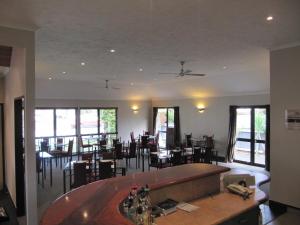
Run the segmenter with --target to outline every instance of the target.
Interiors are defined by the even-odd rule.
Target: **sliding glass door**
[[[155,133],[159,132],[159,147],[162,148],[166,148],[167,140],[167,134],[168,128],[174,128],[174,108],[158,108],[157,110],[157,114],[155,122],[156,122],[155,127],[156,128]]]
[[[266,166],[266,157],[269,140],[268,130],[269,130],[268,124],[269,116],[269,106],[251,106],[247,107],[238,107],[236,110],[236,142],[234,150],[234,161],[259,166]]]

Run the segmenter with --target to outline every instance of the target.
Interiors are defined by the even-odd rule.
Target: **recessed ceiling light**
[[[47,78],[50,80],[52,80],[52,77]]]
[[[132,82],[129,84],[132,86],[135,84]]]
[[[143,68],[139,68],[139,71],[142,72],[143,72]]]
[[[85,62],[81,62],[81,66],[85,66],[87,64]]]
[[[62,74],[66,74],[65,70],[64,72],[63,70]]]
[[[223,66],[223,69],[227,69],[227,66]]]
[[[269,16],[265,19],[268,21],[272,21],[273,20],[273,16]]]
[[[113,53],[117,50],[114,49],[110,49],[110,52]]]

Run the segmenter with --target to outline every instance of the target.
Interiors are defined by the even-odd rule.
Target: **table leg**
[[[44,188],[44,173],[43,162],[43,158],[42,160],[42,188]]]
[[[43,157],[43,165],[44,177],[46,180],[46,161]]]
[[[48,159],[50,160],[50,185],[52,188],[52,177],[53,179],[52,174],[52,158]]]
[[[142,152],[142,170],[144,173],[144,154]]]
[[[63,173],[63,192],[65,195],[66,191],[66,172],[64,168]]]
[[[69,169],[69,184],[70,186],[69,187],[71,191],[72,182],[72,178],[71,169]],[[70,164],[70,166],[71,166],[71,165]]]
[[[95,147],[94,152],[94,168],[95,178],[96,176],[96,167],[97,169],[96,165],[96,161],[97,163],[96,159],[97,153],[96,155],[97,150],[97,147]]]

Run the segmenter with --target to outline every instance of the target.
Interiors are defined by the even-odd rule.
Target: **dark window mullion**
[[[254,163],[255,147],[255,108],[253,107],[251,107],[251,149],[250,153],[251,159],[251,163]]]

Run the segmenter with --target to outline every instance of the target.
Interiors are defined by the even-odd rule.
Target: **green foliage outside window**
[[[101,109],[100,112],[100,132],[103,133],[115,133],[116,131],[116,109]]]

